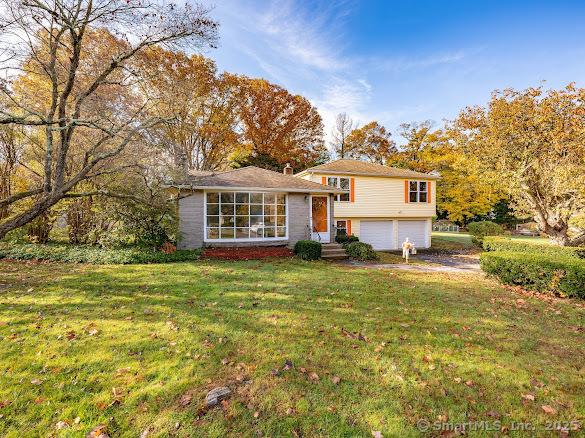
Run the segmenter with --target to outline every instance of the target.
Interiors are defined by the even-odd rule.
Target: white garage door
[[[419,248],[423,248],[427,247],[426,240],[426,221],[416,220],[399,220],[398,223],[398,243],[400,247],[407,237],[409,238],[409,241],[414,243],[415,247]]]
[[[360,241],[371,244],[375,250],[385,250],[394,249],[393,240],[393,221],[360,221],[360,235],[359,237]]]

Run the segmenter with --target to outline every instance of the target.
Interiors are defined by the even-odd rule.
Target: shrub
[[[503,251],[527,253],[550,254],[548,255],[563,256],[585,259],[585,247],[564,247],[553,245],[543,242],[537,242],[512,239],[504,237],[490,236],[483,239],[483,249],[486,251]]]
[[[575,297],[585,298],[585,261],[565,256],[530,253],[499,252],[483,252],[480,259],[481,268],[487,273],[495,276],[502,282],[506,284],[519,285],[531,290],[540,291],[549,291]]]
[[[21,260],[45,260],[63,262],[99,264],[133,264],[162,263],[198,260],[201,250],[179,250],[168,254],[161,251],[157,251],[136,247],[112,249],[104,249],[96,246],[82,245],[77,246],[58,244],[2,244],[0,248],[0,258],[7,258]]]
[[[472,241],[476,244],[481,245],[484,237],[489,236],[495,236],[502,235],[504,231],[503,227],[500,225],[490,221],[480,221],[476,222],[472,222],[468,224],[468,230],[472,237]]]
[[[359,241],[358,237],[352,234],[348,235],[344,232],[337,234],[335,238],[336,243],[346,245],[346,244],[354,242]]]
[[[317,260],[321,258],[322,245],[318,242],[309,240],[299,240],[295,245],[294,249],[294,253],[299,257],[304,260]]]
[[[360,242],[353,242],[346,245],[345,249],[348,255],[352,258],[360,260],[374,260],[378,259],[378,255],[371,245],[366,243]]]

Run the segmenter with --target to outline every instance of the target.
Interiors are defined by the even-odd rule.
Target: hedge
[[[502,226],[496,223],[489,221],[478,221],[469,223],[467,227],[469,233],[472,237],[472,242],[478,245],[481,245],[483,240],[486,236],[495,236],[504,234],[504,230]]]
[[[546,254],[496,251],[498,252],[485,252],[481,254],[480,261],[481,268],[487,273],[496,277],[505,284],[518,285],[534,291],[562,293],[567,296],[585,298],[585,261],[571,257]]]
[[[113,249],[104,249],[96,246],[84,245],[46,244],[1,244],[0,249],[0,258],[6,258],[20,260],[43,260],[63,262],[99,264],[135,264],[162,263],[197,260],[200,256],[201,250],[179,250],[168,254],[163,252],[137,247]]]
[[[304,260],[317,260],[321,258],[322,247],[321,243],[316,241],[306,240],[301,240],[296,243],[294,249],[294,253],[299,257]]]
[[[483,249],[486,251],[503,251],[527,253],[536,253],[585,259],[585,248],[581,247],[564,247],[552,245],[547,243],[527,241],[494,236],[489,236],[483,238]]]
[[[347,254],[353,259],[364,260],[374,260],[378,259],[378,255],[371,245],[366,243],[360,242],[353,242],[344,246]]]

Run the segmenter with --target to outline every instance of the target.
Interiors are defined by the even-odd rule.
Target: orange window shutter
[[[404,197],[405,203],[408,203],[409,201],[409,181],[407,180],[405,180],[404,189]]]
[[[325,185],[326,185],[326,177],[324,176],[322,176],[322,184]]]
[[[350,178],[350,202],[355,202],[355,178],[351,177],[353,178]]]
[[[427,202],[430,203],[431,203],[432,184],[431,181],[428,181],[427,186]]]
[[[351,221],[352,220],[347,220],[347,235],[351,235],[352,234]]]

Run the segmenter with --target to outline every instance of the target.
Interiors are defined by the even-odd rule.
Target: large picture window
[[[428,195],[428,185],[426,181],[409,181],[409,203],[426,203]]]
[[[342,177],[327,177],[327,185],[346,191],[348,193],[339,194],[335,195],[335,201],[348,202],[350,201],[350,178]]]
[[[206,226],[205,235],[207,240],[246,240],[285,239],[287,235],[287,194],[279,193],[245,192],[207,192],[205,201],[206,219]]]

